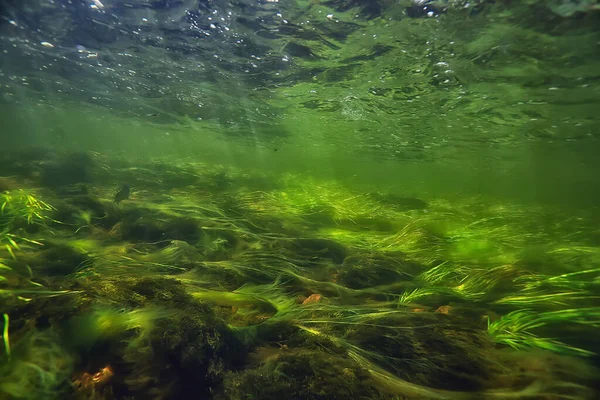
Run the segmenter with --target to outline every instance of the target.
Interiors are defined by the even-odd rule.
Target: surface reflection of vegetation
[[[220,167],[178,162],[134,166],[97,156],[67,158],[68,163],[85,160],[87,175],[53,177],[44,173],[44,164],[22,156],[21,170],[1,181],[4,190],[1,221],[0,277],[5,346],[0,373],[0,391],[10,398],[180,398],[204,396],[227,399],[287,397],[313,399],[362,397],[374,399],[595,398],[592,380],[598,345],[590,338],[600,325],[595,222],[562,215],[556,211],[513,204],[496,204],[484,199],[412,199],[400,194],[358,193],[335,182],[324,182],[297,175],[267,176]],[[123,183],[131,185],[131,196],[115,204],[113,196]],[[51,155],[53,168],[62,163],[60,155]]]

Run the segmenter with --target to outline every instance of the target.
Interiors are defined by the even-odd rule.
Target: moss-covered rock
[[[79,343],[75,350],[83,356],[77,368],[82,371],[93,371],[102,368],[103,364],[110,364],[115,376],[109,388],[105,388],[118,398],[127,397],[161,399],[188,399],[207,398],[220,383],[224,371],[241,366],[248,350],[222,321],[217,318],[211,307],[196,300],[186,293],[184,286],[174,279],[145,277],[102,280],[90,284],[88,290],[103,298],[104,308],[92,308],[88,313],[73,319],[69,329],[70,343]],[[120,306],[125,311],[115,312]]]
[[[190,243],[196,243],[200,238],[200,229],[196,220],[190,218],[176,217],[169,217],[154,213],[141,209],[130,210],[122,215],[120,231],[123,239],[138,242],[155,242],[163,240],[181,240]]]
[[[41,172],[40,180],[43,185],[48,187],[55,188],[67,185],[90,182],[93,180],[93,171],[95,167],[94,161],[90,155],[86,153],[70,153],[43,164]]]
[[[82,264],[88,260],[87,255],[82,251],[72,246],[60,243],[47,242],[42,251],[22,256],[22,259],[28,263],[36,275],[39,274],[46,276],[66,276],[76,271]]]
[[[411,262],[404,261],[398,256],[393,257],[377,254],[356,254],[345,258],[337,276],[337,283],[339,283],[353,289],[360,289],[389,284],[401,281],[411,281],[412,277],[421,267]]]
[[[317,351],[303,350],[291,350],[285,349],[270,351],[264,351],[254,357],[263,364],[256,367],[239,372],[232,372],[227,374],[223,383],[223,392],[215,398],[222,400],[241,400],[250,399],[273,400],[283,399],[298,400],[335,400],[358,399],[371,400],[388,398],[378,392],[369,373],[351,360],[341,356]]]
[[[288,249],[296,253],[301,256],[309,258],[320,258],[331,259],[333,262],[341,264],[348,255],[349,255],[350,251],[338,242],[332,240],[315,238],[300,238],[289,242],[287,245]]]

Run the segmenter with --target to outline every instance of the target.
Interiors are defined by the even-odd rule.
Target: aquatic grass
[[[91,329],[95,334],[103,337],[115,335],[125,331],[135,330],[140,337],[147,337],[155,327],[155,322],[160,319],[167,317],[169,315],[167,311],[156,308],[143,308],[132,310],[118,310],[110,308],[98,308],[89,317],[85,317],[81,320],[90,325],[85,329]]]
[[[522,307],[530,307],[538,305],[542,308],[546,309],[550,306],[559,307],[569,306],[582,301],[596,300],[600,300],[600,296],[579,292],[559,292],[557,293],[546,293],[540,294],[530,293],[518,295],[519,294],[505,296],[500,299],[494,301],[493,304],[504,305],[510,305]]]
[[[417,288],[407,291],[401,294],[398,300],[399,304],[409,304],[414,303],[424,298],[432,296],[455,296],[455,292],[450,288],[437,286],[439,287],[427,287]]]
[[[581,385],[561,381],[543,382],[535,378],[523,388],[515,389],[492,389],[472,392],[444,390],[430,387],[410,382],[397,376],[386,368],[380,366],[376,360],[389,357],[365,349],[340,336],[334,335],[317,328],[297,323],[297,327],[308,334],[327,339],[336,346],[345,350],[350,358],[367,371],[382,390],[405,399],[451,400],[492,399],[510,399],[539,398],[548,395],[556,398],[567,399],[581,399],[574,390],[586,392],[587,388]],[[568,388],[571,394],[567,395],[559,394],[556,390]],[[436,368],[432,364],[429,368]]]
[[[554,238],[550,234],[552,230],[545,221],[545,211],[537,207],[526,207],[521,205],[498,203],[479,197],[452,202],[439,199],[430,201],[431,208],[429,213],[421,217],[427,220],[422,223],[442,238],[447,252],[446,258],[458,263],[503,264],[513,264],[519,260],[522,252],[533,243],[551,242]]]
[[[371,230],[357,231],[339,228],[322,228],[318,230],[318,237],[334,240],[348,247],[371,253],[396,255],[402,253],[405,260],[414,262],[427,267],[437,265],[445,258],[447,251],[443,240],[420,225],[420,220],[403,218],[401,223],[397,220],[397,224],[403,226],[394,233],[379,232]]]
[[[438,265],[431,268],[423,272],[419,275],[419,279],[430,284],[435,284],[450,280],[455,278],[456,272],[456,266],[448,261],[444,261]]]
[[[122,276],[130,274],[137,275],[142,275],[150,273],[163,273],[187,271],[187,269],[179,266],[168,263],[151,261],[143,256],[148,256],[153,257],[154,255],[143,254],[139,257],[116,254],[104,254],[106,255],[95,256],[78,266],[72,277],[81,277],[97,275],[109,275]]]
[[[405,292],[399,298],[399,303],[410,303],[423,298],[437,295],[448,296],[467,301],[480,301],[490,296],[497,287],[507,283],[512,286],[513,280],[525,273],[512,265],[504,265],[487,269],[470,266],[458,266],[446,261],[421,273],[416,280],[421,286]]]
[[[600,268],[596,268],[580,271],[572,272],[554,276],[547,278],[547,282],[558,286],[563,285],[569,287],[575,286],[579,287],[587,285],[591,281],[597,281],[600,276]],[[594,275],[591,280],[589,279],[584,281],[572,279],[575,277],[580,277],[585,275]]]
[[[11,350],[9,334],[9,316],[6,312],[3,315],[3,331],[2,335],[5,352],[6,356],[10,361],[11,355]]]
[[[59,222],[48,216],[49,212],[57,210],[54,207],[38,198],[31,192],[22,190],[0,193],[0,242],[12,260],[17,260],[17,251],[23,251],[22,246],[26,245],[43,246],[43,242],[13,232],[21,230],[23,224],[30,225],[37,225],[51,233],[47,225],[48,222]],[[41,297],[51,297],[63,295],[80,293],[79,291],[63,290],[46,290],[43,285],[33,281],[33,271],[26,265],[29,274],[24,281],[20,276],[19,287],[0,288],[0,298],[12,297],[25,302]],[[7,274],[18,274],[0,257],[0,271],[4,271],[0,276],[0,281],[7,281]],[[25,284],[33,286],[35,288],[26,288]]]
[[[416,299],[438,294],[451,295],[466,301],[481,301],[489,298],[492,304],[505,305],[512,305],[522,307],[539,307],[545,311],[550,307],[568,307],[582,305],[587,301],[600,300],[600,296],[595,294],[595,277],[600,275],[600,270],[594,269],[552,276],[533,273],[520,268],[516,265],[510,264],[489,268],[481,268],[467,265],[457,266],[447,261],[422,273],[417,277],[417,281],[422,283],[421,287],[406,293],[401,297],[401,301],[415,301]]]
[[[387,373],[380,365],[393,357],[364,349],[346,338],[337,327],[350,331],[358,327],[378,328],[393,340],[400,340],[399,331],[426,329],[441,323],[426,320],[438,316],[431,313],[415,325],[409,318],[420,318],[405,305],[428,296],[454,297],[470,302],[487,300],[490,293],[502,290],[509,291],[532,284],[536,278],[511,264],[488,268],[475,257],[464,260],[451,260],[453,240],[430,228],[432,222],[440,217],[436,210],[430,210],[430,216],[393,212],[363,196],[332,190],[328,199],[324,193],[333,187],[327,186],[311,188],[302,182],[289,190],[245,193],[249,198],[260,198],[242,205],[253,210],[247,214],[228,211],[218,203],[218,198],[197,201],[190,195],[172,196],[158,206],[138,205],[160,217],[183,217],[196,220],[209,240],[222,240],[220,232],[249,243],[246,249],[225,254],[222,259],[207,261],[195,255],[205,244],[194,246],[181,243],[140,244],[136,245],[121,244],[98,249],[86,242],[76,245],[90,256],[90,264],[82,266],[85,271],[95,270],[100,275],[126,273],[146,274],[181,272],[195,266],[203,270],[195,280],[192,274],[177,277],[196,299],[238,308],[237,312],[244,316],[261,318],[259,325],[288,322],[302,329],[331,336],[354,359],[362,362],[380,381],[396,387],[398,395],[409,393],[417,399],[429,396],[466,396],[459,393],[449,394],[412,384]],[[402,257],[422,264],[424,271],[415,278],[418,288],[387,285],[359,290],[346,288],[338,283],[313,278],[320,275],[310,273],[332,266],[318,256],[312,257],[296,254],[285,246],[301,237],[301,233],[268,233],[267,218],[274,215],[292,226],[316,226],[315,237],[337,240],[353,251],[367,251],[391,257]],[[245,277],[276,281],[281,278],[277,285],[245,285],[233,291],[214,290],[221,282],[210,282],[201,275],[205,270],[216,273],[220,271],[234,271]],[[488,234],[499,237],[510,234],[511,225],[502,220],[508,213],[501,218],[471,218],[466,224],[468,233],[463,238],[476,241]],[[364,230],[360,218],[369,214],[394,219],[394,231]],[[306,305],[297,304],[295,294],[310,292],[324,295],[322,302]],[[517,249],[525,239],[537,237],[524,234],[512,239],[499,240],[499,249],[510,248]],[[558,287],[592,276],[565,276],[551,280]],[[523,334],[523,340],[537,347],[555,345],[561,342],[541,341]],[[375,302],[388,295],[390,302]],[[530,328],[526,326],[521,332],[528,332]]]
[[[426,229],[421,218],[416,218],[410,220],[398,230],[395,234],[386,236],[372,245],[374,251],[389,252],[402,252],[412,259],[422,261],[426,265],[430,265],[433,260],[443,259],[446,254],[446,249],[443,240],[438,236],[433,234]]]
[[[7,280],[7,278],[6,277],[2,275],[2,271],[12,271],[12,268],[2,262],[2,259],[0,259],[0,282]]]
[[[285,189],[269,191],[242,192],[235,195],[236,203],[241,205],[248,213],[276,218],[293,226],[315,225],[320,228],[333,228],[339,226],[354,230],[365,229],[371,221],[384,220],[389,223],[401,219],[401,213],[385,207],[372,199],[368,195],[361,193],[353,193],[338,183],[332,182],[323,182],[303,176],[290,175],[283,180],[286,182]]]
[[[26,237],[4,231],[0,233],[0,245],[4,243],[4,248],[12,259],[15,260],[17,259],[16,252],[21,251],[21,245],[26,244],[32,244],[38,246],[43,246],[43,243],[37,240],[30,239]]]
[[[377,298],[384,296],[389,299],[397,300],[399,296],[396,292],[403,289],[402,283],[368,287],[360,289],[352,289],[334,282],[314,279],[289,270],[282,272],[280,276],[284,278],[289,278],[294,284],[296,288],[300,288],[315,293],[323,294],[329,296],[335,296],[339,301],[343,302],[348,301],[354,303],[360,299],[364,301],[368,299]]]
[[[287,294],[281,288],[282,283],[279,279],[270,284],[260,285],[246,284],[233,291],[202,290],[194,289],[190,289],[190,294],[196,299],[217,304],[223,306],[235,307],[237,313],[247,318],[256,317],[262,320],[276,321],[289,320],[289,312],[297,306],[295,297]]]
[[[571,266],[575,269],[582,265],[593,265],[600,262],[600,249],[596,246],[588,246],[580,244],[576,242],[571,243],[567,242],[565,243],[561,243],[560,246],[552,249],[547,252],[548,255],[553,257],[561,264],[567,266]],[[582,233],[592,233],[594,232],[583,231]]]
[[[378,328],[382,336],[389,338],[398,337],[401,331],[425,329],[442,326],[444,322],[437,321],[415,324],[415,315],[412,309],[406,307],[402,308],[397,307],[395,302],[382,302],[365,305],[338,305],[319,302],[313,304],[297,306],[289,315],[295,324],[301,324],[305,326],[321,325],[330,328],[337,326],[348,329],[356,326],[361,327]]]
[[[571,307],[580,304],[582,305],[595,300],[600,302],[600,297],[597,293],[598,278],[600,277],[600,269],[589,269],[587,270],[567,273],[553,276],[538,274],[525,274],[514,279],[514,292],[494,301],[494,304],[508,304],[526,308],[538,306],[546,310],[549,306],[556,307]]]
[[[568,386],[575,390],[585,390],[584,386],[562,382],[554,382],[550,385],[534,381],[527,387],[513,390],[491,390],[475,393],[457,392],[435,389],[409,382],[395,375],[389,368],[393,368],[394,361],[409,362],[420,362],[416,360],[397,360],[392,354],[384,354],[366,349],[345,336],[355,328],[361,327],[378,330],[383,337],[401,342],[403,337],[402,331],[416,331],[444,325],[444,321],[431,320],[415,325],[415,318],[420,316],[407,309],[399,310],[394,302],[384,302],[376,304],[349,306],[338,306],[334,304],[320,302],[304,306],[295,304],[290,299],[284,309],[257,325],[235,329],[248,335],[256,331],[258,326],[266,327],[279,322],[289,322],[308,334],[325,338],[338,347],[344,349],[351,358],[368,371],[385,390],[407,398],[458,399],[485,398],[493,399],[535,397],[546,392],[554,394],[555,391]],[[536,342],[529,336],[529,344],[557,351],[557,343],[548,340]],[[564,313],[560,315],[547,314],[547,318],[551,320],[558,318],[573,318],[572,314]],[[566,344],[560,348],[564,353]],[[564,395],[557,398],[570,398]],[[331,329],[338,326],[342,329]],[[525,326],[528,330],[532,326]]]
[[[72,370],[73,360],[71,356],[60,344],[60,339],[47,332],[34,332],[28,334],[16,342],[10,360],[0,366],[0,397],[15,399],[50,399],[62,397],[61,386],[67,383]]]
[[[227,291],[204,289],[198,290],[193,280],[183,280],[187,285],[192,296],[200,300],[206,301],[225,306],[244,307],[244,314],[248,315],[264,313],[270,314],[267,321],[270,323],[286,321],[295,323],[312,324],[330,324],[374,326],[373,319],[394,316],[405,315],[411,311],[405,308],[398,308],[396,302],[373,302],[368,305],[339,305],[331,304],[326,300],[306,305],[297,303],[297,296],[286,291],[290,282],[286,280],[290,276],[284,275],[270,284],[258,285],[246,284],[232,291]],[[364,291],[345,289],[355,295],[364,294]],[[304,281],[313,285],[321,283],[304,277]],[[342,291],[340,299],[346,298],[350,294]]]
[[[530,348],[540,348],[559,353],[586,356],[595,355],[591,351],[566,344],[556,339],[540,337],[531,331],[552,325],[575,324],[596,328],[600,327],[600,306],[591,308],[571,309],[543,312],[535,312],[531,310],[515,310],[493,322],[488,319],[488,332],[497,343],[507,345],[518,350],[524,350]]]
[[[183,241],[177,240],[166,241],[167,245],[161,248],[157,248],[152,245],[164,244],[164,242],[149,244],[137,244],[127,243],[102,246],[100,242],[93,240],[63,240],[56,242],[74,249],[88,258],[76,268],[75,273],[70,277],[82,277],[94,275],[120,275],[133,274],[181,272],[189,269],[179,266],[183,264],[188,265],[199,260],[199,252],[195,247]]]
[[[596,268],[592,269],[582,270],[574,272],[570,272],[558,275],[544,275],[540,274],[536,275],[530,275],[529,280],[526,276],[521,279],[516,282],[523,285],[524,289],[529,290],[544,287],[549,287],[573,290],[583,290],[588,289],[600,280],[600,268]]]
[[[0,289],[0,299],[8,297],[15,297],[20,300],[25,302],[29,302],[35,298],[47,298],[65,295],[79,294],[84,292],[73,290],[54,290],[32,289],[12,289]],[[39,284],[35,285],[43,288],[43,286]],[[33,281],[29,283],[35,284]]]
[[[470,269],[464,271],[464,275],[457,285],[453,287],[454,291],[467,300],[478,300],[483,298],[495,289],[499,285],[504,282],[512,283],[515,278],[524,273],[513,265],[507,264],[500,266],[487,269]]]
[[[155,213],[162,218],[182,218],[194,220],[205,234],[210,235],[218,235],[222,232],[228,234],[233,234],[243,238],[259,241],[278,239],[284,239],[285,237],[278,233],[271,232],[252,218],[252,214],[241,217],[238,215],[234,216],[222,209],[218,203],[213,199],[204,197],[200,203],[196,196],[184,194],[176,196],[171,196],[158,202],[147,202],[142,205],[136,206],[136,209],[144,209],[150,212]]]
[[[22,189],[17,191],[8,191],[0,194],[0,226],[3,228],[13,228],[15,220],[21,219],[25,221],[29,224],[37,223],[41,224],[48,220],[47,211],[55,211],[54,207],[36,197],[32,194]]]
[[[21,250],[21,244],[31,244],[41,246],[42,244],[40,241],[28,238],[20,234],[14,233],[18,225],[24,223],[30,225],[40,225],[47,229],[47,221],[55,221],[48,216],[48,212],[56,210],[53,206],[37,198],[32,194],[23,190],[5,192],[0,194],[0,245],[7,251],[11,258],[16,259],[16,252]]]
[[[434,233],[428,227],[440,216],[434,212],[426,215],[407,212],[400,212],[391,207],[385,207],[364,194],[351,194],[344,187],[302,179],[283,191],[275,192],[254,192],[245,194],[246,201],[241,200],[250,211],[279,217],[286,221],[294,220],[296,225],[301,226],[310,220],[318,223],[318,237],[335,240],[346,246],[373,252],[404,253],[407,258],[429,266],[437,263],[447,255],[447,240]],[[387,220],[396,232],[392,233],[365,228],[363,220]]]

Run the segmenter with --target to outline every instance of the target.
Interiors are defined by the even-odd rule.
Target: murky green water
[[[599,154],[600,5],[594,0],[463,1],[361,0],[300,1],[110,0],[5,1],[0,8],[0,141],[0,313],[4,316],[0,364],[0,398],[15,399],[594,399],[598,398],[600,305]]]

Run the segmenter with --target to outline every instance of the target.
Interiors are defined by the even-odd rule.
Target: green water
[[[600,306],[599,155],[600,6],[595,0],[461,1],[358,0],[302,1],[30,1],[3,4],[0,18],[0,313],[4,316],[0,364],[0,399],[546,399],[598,399]]]

